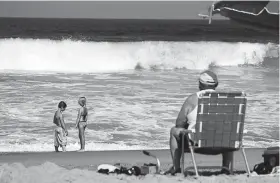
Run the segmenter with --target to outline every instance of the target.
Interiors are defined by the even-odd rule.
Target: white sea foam
[[[60,41],[46,40],[22,39],[0,39],[0,70],[46,71],[65,72],[107,72],[114,71],[114,72],[134,69],[136,65],[146,68],[167,69],[181,68],[194,69],[206,69],[209,65],[228,66],[236,66],[240,64],[260,64],[266,56],[279,57],[278,53],[274,53],[276,45],[271,44],[249,43],[201,42],[155,42],[157,41],[112,43],[104,42],[86,42],[67,40]]]
[[[0,144],[0,152],[47,152],[54,151],[54,147],[53,144],[47,143],[38,143],[34,144]],[[97,143],[91,142],[86,144],[86,151],[96,151],[117,150],[139,150],[143,149],[147,150],[152,149],[167,149],[167,146],[161,147],[162,146],[154,147],[149,147],[138,145],[128,145],[117,143]],[[80,145],[77,141],[77,143],[67,145],[67,151],[76,151],[80,149]]]

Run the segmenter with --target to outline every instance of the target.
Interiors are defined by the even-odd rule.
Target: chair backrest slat
[[[247,100],[245,94],[241,92],[207,92],[198,97],[198,101],[197,120],[195,130],[196,130],[195,137],[195,141],[198,142],[198,147],[205,147],[232,148],[239,149],[241,144],[242,144],[246,105]]]

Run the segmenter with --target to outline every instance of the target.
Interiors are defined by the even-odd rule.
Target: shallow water
[[[73,128],[76,118],[78,105],[77,101],[79,96],[87,96],[89,112],[89,123],[86,133],[86,150],[142,149],[161,148],[168,148],[169,130],[174,124],[179,110],[186,97],[197,90],[197,77],[202,70],[210,68],[218,74],[220,82],[218,89],[245,91],[248,97],[248,103],[245,127],[249,132],[244,137],[246,147],[265,147],[279,144],[279,48],[278,41],[272,39],[271,35],[245,30],[251,37],[244,35],[244,29],[225,22],[219,22],[210,26],[204,21],[117,21],[113,25],[109,21],[33,19],[22,21],[18,19],[0,19],[0,23],[3,27],[0,32],[0,85],[1,89],[0,96],[0,151],[53,151],[53,129],[52,118],[59,101],[64,100],[68,106],[64,116],[69,129],[68,150],[75,150],[79,148],[77,130]],[[91,24],[91,31],[85,29]]]
[[[1,151],[47,151],[53,149],[53,130],[52,117],[60,100],[64,100],[68,106],[65,112],[65,118],[68,128],[70,128],[68,137],[69,149],[77,149],[79,145],[77,137],[78,133],[74,128],[78,107],[77,100],[79,96],[86,96],[88,101],[89,117],[89,124],[86,132],[87,150],[137,149],[168,148],[169,130],[174,124],[179,110],[186,97],[197,90],[197,78],[200,71],[196,70],[168,70],[153,71],[149,70],[137,71],[132,70],[127,72],[88,74],[54,74],[6,73],[2,73],[1,89],[2,87],[0,112],[2,116],[1,122],[0,145]],[[279,86],[275,83],[279,83],[278,72],[271,69],[231,67],[213,68],[220,78],[219,90],[230,90],[247,92],[248,100],[245,128],[249,131],[244,137],[246,146],[253,147],[264,147],[279,144],[279,116],[279,103],[278,96]]]

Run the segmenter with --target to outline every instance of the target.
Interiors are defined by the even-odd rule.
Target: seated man
[[[175,126],[171,128],[170,135],[170,149],[173,162],[173,167],[168,171],[165,173],[170,173],[174,175],[175,174],[181,172],[180,165],[180,159],[182,154],[181,145],[181,137],[180,132],[185,129],[186,129],[190,130],[195,128],[196,121],[197,111],[198,96],[200,92],[210,91],[214,91],[218,85],[218,79],[216,74],[211,71],[207,70],[208,71],[205,71],[200,74],[199,83],[199,91],[189,96],[185,101],[178,115]],[[222,166],[225,167],[229,167],[230,161],[230,156],[232,156],[232,152],[226,152],[228,153],[223,153],[223,159]],[[185,147],[188,148],[188,144],[186,140],[185,143],[186,141]]]

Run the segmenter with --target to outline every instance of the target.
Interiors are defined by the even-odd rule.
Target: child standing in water
[[[65,102],[63,101],[61,101],[58,105],[58,109],[55,113],[54,115],[53,122],[56,126],[54,132],[54,141],[55,151],[58,152],[59,152],[58,150],[59,146],[61,146],[64,153],[66,150],[67,139],[66,136],[68,136],[68,132],[66,128],[65,121],[64,123],[63,111],[65,111],[67,106]]]
[[[79,140],[80,138],[81,149],[78,151],[83,152],[85,149],[85,134],[84,136],[85,129],[87,125],[87,121],[88,113],[86,106],[86,98],[84,97],[80,97],[78,101],[78,102],[81,107],[78,111],[78,114],[76,122],[76,128],[80,129],[79,130]]]

